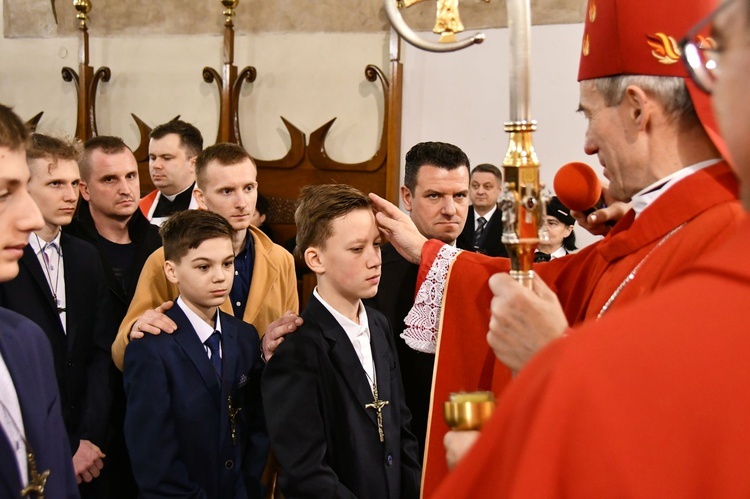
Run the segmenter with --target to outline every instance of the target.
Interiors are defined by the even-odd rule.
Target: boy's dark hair
[[[30,144],[27,150],[27,160],[32,160],[48,158],[55,164],[60,160],[72,160],[77,162],[80,158],[82,151],[82,143],[77,139],[64,139],[41,134],[37,133],[33,133],[30,140]]]
[[[502,172],[497,166],[487,163],[476,165],[471,172],[471,176],[473,177],[474,173],[480,172],[484,172],[493,174],[496,178],[498,182],[498,185],[502,186],[503,177]]]
[[[306,249],[313,246],[325,249],[325,244],[332,234],[331,221],[355,210],[362,209],[372,210],[372,204],[369,198],[359,190],[351,186],[343,184],[308,185],[302,188],[299,200],[299,204],[295,212],[295,221],[297,228],[295,256],[303,259]]]
[[[25,125],[17,115],[8,107],[0,104],[0,147],[7,148],[13,151],[22,150],[26,148],[29,134]]]
[[[199,154],[196,160],[195,167],[195,171],[198,187],[205,186],[205,172],[207,165],[214,160],[223,166],[229,166],[237,164],[247,159],[254,163],[251,156],[241,146],[231,143],[219,143],[208,147]]]
[[[83,180],[88,181],[91,173],[91,155],[97,150],[101,150],[103,154],[110,155],[117,154],[125,150],[131,150],[121,138],[113,136],[97,136],[89,139],[84,143],[83,152],[79,161],[79,167],[80,175]]]
[[[209,239],[218,238],[226,238],[232,241],[233,230],[230,224],[224,217],[212,212],[201,210],[187,210],[171,215],[161,227],[159,231],[163,241],[165,259],[178,263],[187,254],[189,250],[197,248],[200,244]]]
[[[417,178],[419,170],[422,166],[428,165],[448,170],[452,170],[463,167],[470,171],[470,163],[468,157],[461,149],[454,145],[441,142],[423,142],[415,145],[406,154],[404,185],[413,193],[417,183]]]
[[[169,134],[175,134],[180,137],[181,145],[186,151],[189,157],[197,156],[203,150],[203,138],[201,132],[192,124],[179,120],[174,120],[157,126],[149,133],[149,138],[158,140]]]

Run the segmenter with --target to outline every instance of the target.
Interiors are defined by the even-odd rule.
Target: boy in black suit
[[[117,325],[111,321],[111,309],[104,270],[94,247],[88,243],[62,232],[61,228],[71,222],[78,199],[80,174],[77,162],[80,152],[79,144],[40,134],[33,134],[26,154],[30,176],[28,186],[29,193],[41,212],[45,225],[32,234],[20,260],[19,275],[14,280],[0,284],[0,305],[28,317],[44,331],[51,345],[63,416],[73,456],[73,466],[83,497],[109,497],[103,492],[100,474],[106,466],[104,444],[112,398],[109,380],[109,348],[116,332]]]
[[[369,199],[356,189],[345,185],[318,185],[303,188],[295,219],[297,226],[297,250],[317,277],[318,284],[302,317],[305,321],[295,334],[287,336],[269,361],[263,376],[262,388],[272,446],[281,464],[280,484],[284,497],[314,497],[405,498],[418,497],[421,471],[417,459],[417,443],[409,428],[411,416],[404,402],[403,387],[393,339],[387,319],[379,312],[363,305],[361,299],[374,296],[378,287],[381,263],[380,248],[381,241]]]
[[[167,314],[178,326],[173,334],[149,335],[131,343],[125,354],[124,379],[127,402],[125,433],[134,472],[142,497],[259,498],[264,495],[259,479],[268,454],[268,439],[265,431],[259,386],[262,367],[258,334],[254,327],[222,312],[218,308],[231,290],[234,272],[231,224],[221,216],[207,211],[191,210],[172,215],[161,228],[166,260],[165,273],[168,279],[179,286],[180,296]]]
[[[8,310],[0,308],[0,417],[0,498],[20,497],[23,489],[30,487],[37,493],[42,488],[47,499],[72,499],[78,497],[70,450],[61,412],[60,396],[53,366],[53,358],[49,342],[40,328],[28,319]],[[29,172],[26,159],[28,135],[25,125],[8,107],[0,104],[0,222],[0,280],[3,284],[19,275],[19,262],[32,232],[43,229],[45,223],[39,209],[28,193]],[[33,457],[34,466],[30,466]]]

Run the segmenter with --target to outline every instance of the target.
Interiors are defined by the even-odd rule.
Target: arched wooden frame
[[[272,160],[256,159],[260,189],[270,200],[271,208],[269,222],[277,233],[277,242],[282,242],[295,233],[293,214],[296,198],[302,185],[337,182],[350,184],[366,192],[374,192],[397,203],[400,177],[400,153],[402,82],[402,66],[400,60],[400,38],[392,30],[390,49],[390,81],[381,69],[374,65],[366,65],[365,78],[372,83],[379,81],[384,95],[383,125],[378,148],[369,160],[357,163],[340,163],[329,155],[325,147],[326,136],[337,118],[331,119],[312,133],[308,144],[304,133],[286,118],[281,118],[290,136],[290,148],[284,157]],[[238,102],[243,84],[255,82],[257,70],[250,65],[239,71],[234,64],[234,31],[232,2],[222,2],[225,8],[223,64],[221,73],[208,66],[201,71],[206,83],[215,83],[220,94],[220,116],[216,142],[242,143],[238,112]],[[89,49],[87,15],[92,8],[88,0],[77,0],[73,3],[78,11],[80,37],[79,72],[67,67],[61,69],[64,80],[76,83],[78,99],[76,136],[84,141],[98,134],[95,115],[96,92],[100,82],[108,82],[112,76],[107,66],[94,70],[89,64]],[[154,189],[148,171],[148,136],[152,128],[136,115],[132,114],[140,134],[140,142],[134,153],[139,164],[142,195]]]

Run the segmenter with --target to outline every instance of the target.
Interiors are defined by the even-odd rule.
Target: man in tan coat
[[[257,169],[248,153],[239,146],[232,144],[216,144],[203,151],[196,161],[197,188],[195,194],[200,207],[223,215],[234,228],[235,278],[229,299],[220,307],[226,312],[254,325],[262,334],[272,322],[280,318],[288,311],[298,312],[298,300],[293,259],[291,255],[250,224],[257,197]],[[116,365],[122,370],[125,348],[131,340],[142,337],[144,333],[158,334],[161,330],[170,332],[176,330],[176,325],[162,313],[173,305],[171,304],[178,294],[177,287],[168,281],[163,273],[164,255],[161,247],[149,257],[141,273],[135,295],[112,348],[112,356]]]

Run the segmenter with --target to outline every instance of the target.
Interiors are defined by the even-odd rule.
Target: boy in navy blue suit
[[[142,497],[251,498],[263,496],[260,478],[268,453],[268,440],[265,430],[259,386],[262,366],[258,334],[254,327],[218,310],[231,289],[234,272],[231,226],[222,216],[205,211],[195,210],[174,214],[161,228],[165,254],[165,274],[170,281],[179,285],[180,296],[167,314],[179,326],[173,334],[149,335],[131,343],[125,354],[124,379],[127,402],[125,433],[134,472]]]
[[[303,187],[300,204],[295,214],[297,226],[297,252],[316,275],[318,284],[302,316],[304,323],[296,332],[285,337],[266,367],[262,380],[263,395],[272,447],[281,465],[280,486],[286,498],[300,497],[418,498],[421,471],[417,458],[417,442],[409,429],[411,416],[405,404],[401,377],[393,339],[387,319],[379,312],[363,305],[361,300],[376,295],[380,276],[380,236],[369,199],[359,191],[347,185],[320,185]]]

